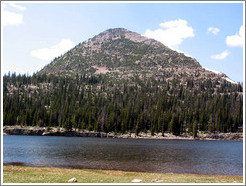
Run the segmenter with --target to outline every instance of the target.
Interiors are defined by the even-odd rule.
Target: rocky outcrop
[[[214,133],[210,134],[207,134],[201,135],[196,139],[203,140],[209,140],[207,139],[214,140],[223,140],[238,141],[243,141],[243,133]]]
[[[113,134],[104,133],[100,132],[85,132],[67,131],[57,131],[53,130],[47,131],[47,128],[37,128],[31,127],[22,128],[18,126],[19,127],[15,127],[9,126],[11,127],[4,127],[3,129],[3,133],[6,135],[22,135],[41,136],[58,136],[77,137],[99,137],[103,138],[107,137],[112,138],[116,138],[117,136]]]
[[[14,129],[10,129],[6,128],[3,130],[5,134],[10,135],[42,135],[45,131],[45,129],[41,130],[37,130],[21,129],[18,128]]]
[[[41,135],[46,136],[61,136],[76,137],[112,137],[110,136],[109,136],[105,133],[95,132],[79,132],[72,131],[68,132],[45,132]]]
[[[108,138],[126,138],[147,139],[169,139],[190,140],[222,140],[239,141],[243,141],[243,133],[220,133],[202,134],[198,134],[198,137],[193,138],[193,136],[185,135],[176,136],[168,133],[166,133],[163,137],[161,133],[152,136],[150,132],[146,133],[139,133],[139,135],[136,135],[132,133],[123,134],[107,133],[102,132],[84,131],[66,131],[63,129],[58,131],[58,129],[57,128],[53,128],[48,130],[47,128],[33,127],[28,127],[22,128],[19,126],[5,126],[3,129],[3,134],[6,135],[17,135],[50,136],[56,136],[77,137],[87,137]]]

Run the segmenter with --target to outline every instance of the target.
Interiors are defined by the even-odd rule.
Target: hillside
[[[195,59],[172,50],[157,41],[144,37],[139,34],[120,28],[107,30],[92,38],[78,45],[63,55],[55,59],[36,74],[32,76],[10,74],[4,76],[3,83],[4,105],[4,125],[22,125],[46,127],[56,126],[65,127],[69,132],[73,128],[107,132],[113,131],[122,133],[131,132],[137,133],[151,131],[152,134],[160,132],[164,135],[165,132],[171,132],[175,135],[186,133],[196,136],[198,131],[211,132],[236,132],[242,130],[243,122],[243,89],[242,84],[232,83],[225,74],[212,72],[203,68]]]
[[[227,77],[225,74],[218,74],[207,70],[200,65],[195,59],[170,49],[158,41],[148,38],[122,28],[116,28],[107,30],[92,38],[78,45],[63,55],[55,59],[48,65],[41,70],[38,74],[56,74],[70,76],[74,76],[77,74],[89,74],[93,75],[100,74],[106,74],[122,79],[122,78],[127,79],[137,74],[140,78],[146,77],[147,78],[152,77],[156,78],[163,77],[167,80],[178,79],[183,83],[186,83],[188,79],[201,80],[211,79],[213,80],[217,79],[221,81]]]

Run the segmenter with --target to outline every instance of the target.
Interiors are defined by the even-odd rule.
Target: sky
[[[243,3],[238,3],[234,2],[228,3],[151,3],[73,3],[57,2],[49,3],[45,2],[41,3],[21,2],[1,2],[2,54],[2,74],[10,72],[33,74],[52,61],[55,57],[59,56],[72,48],[76,45],[110,28],[125,28],[150,38],[156,39],[172,49],[176,50],[194,58],[204,67],[224,73],[232,80],[238,82],[243,82],[243,56],[245,37],[245,30],[243,16]]]

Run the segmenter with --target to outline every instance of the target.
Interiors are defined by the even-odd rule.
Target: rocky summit
[[[184,84],[190,79],[195,80],[205,80],[207,79],[216,80],[220,83],[228,78],[225,74],[209,71],[202,67],[197,60],[182,53],[172,50],[161,43],[153,39],[150,39],[139,34],[123,28],[116,28],[114,29],[109,29],[84,42],[79,44],[75,47],[63,55],[54,59],[51,63],[44,67],[38,74],[51,74],[67,76],[73,76],[83,74],[91,75],[106,74],[117,79],[130,79],[136,75],[140,78],[147,78],[152,77],[156,79],[163,78],[168,81],[175,79]]]

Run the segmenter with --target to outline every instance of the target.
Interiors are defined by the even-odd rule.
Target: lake
[[[183,173],[206,174],[239,175],[243,175],[243,142],[235,141],[215,141],[181,140],[165,140],[143,139],[123,139],[101,138],[78,137],[34,136],[3,136],[3,161],[5,165],[17,164],[29,166],[45,166],[54,167],[77,168],[86,168],[105,169],[129,171],[157,172],[160,173]]]

